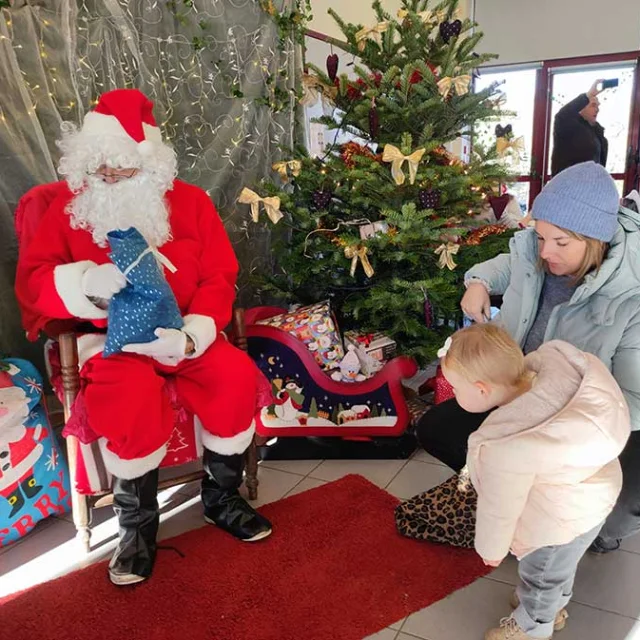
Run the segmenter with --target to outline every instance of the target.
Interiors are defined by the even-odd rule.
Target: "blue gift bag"
[[[109,304],[108,313],[108,326],[104,357],[120,352],[125,345],[136,343],[148,343],[157,339],[154,333],[157,328],[179,329],[183,328],[183,320],[175,297],[165,278],[157,256],[137,229],[131,228],[125,231],[119,230],[109,232],[108,237],[111,249],[110,257],[112,261],[126,276],[128,283],[126,287],[113,296]]]
[[[37,522],[51,515],[61,515],[71,509],[71,499],[68,469],[61,451],[49,424],[43,400],[42,379],[35,367],[27,361],[16,359],[0,360],[0,547],[20,538],[32,530]]]

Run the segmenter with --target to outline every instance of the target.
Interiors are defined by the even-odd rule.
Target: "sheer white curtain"
[[[261,9],[258,0],[161,0],[13,0],[11,8],[0,10],[0,350],[33,356],[25,347],[13,293],[13,278],[17,249],[13,227],[13,212],[20,197],[33,185],[56,180],[57,149],[55,143],[63,120],[79,121],[102,92],[117,87],[139,87],[156,103],[155,116],[180,158],[180,177],[207,190],[219,210],[234,243],[245,274],[256,268],[268,268],[268,235],[247,227],[247,211],[236,209],[235,200],[243,185],[251,186],[271,173],[271,164],[296,141],[298,112],[294,89],[301,69],[301,50],[290,38],[280,42],[277,24]],[[278,0],[277,9],[288,9],[294,0]],[[246,278],[241,279],[241,288],[246,290]],[[242,290],[245,301],[251,292]]]

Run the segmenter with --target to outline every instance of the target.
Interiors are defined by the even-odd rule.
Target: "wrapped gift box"
[[[361,333],[354,331],[346,331],[344,337],[346,343],[350,343],[363,350],[369,356],[381,362],[384,362],[392,358],[396,355],[397,346],[395,341],[388,337],[380,333]]]
[[[304,343],[312,353],[317,363],[324,369],[333,369],[337,367],[345,354],[335,318],[332,312],[328,301],[304,307],[301,307],[289,313],[277,315],[258,322],[260,324],[276,327],[289,333]]]

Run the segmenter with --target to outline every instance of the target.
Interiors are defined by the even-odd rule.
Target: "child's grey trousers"
[[[555,617],[571,600],[573,587],[578,564],[602,527],[602,523],[595,528],[565,545],[544,547],[524,557],[519,563],[519,573],[521,584],[517,590],[520,603],[513,616],[521,629],[533,638],[547,639],[552,637]]]

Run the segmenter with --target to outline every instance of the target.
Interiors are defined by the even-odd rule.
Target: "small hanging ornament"
[[[441,244],[434,252],[439,258],[438,265],[440,269],[444,269],[445,267],[452,271],[457,267],[457,265],[453,258],[459,252],[460,246],[459,244],[452,242],[449,242]]]
[[[418,196],[420,205],[423,209],[436,209],[440,204],[441,196],[441,192],[436,189],[425,189],[420,191]]]
[[[413,185],[416,179],[418,166],[427,150],[423,147],[408,155],[403,154],[398,147],[390,144],[386,144],[383,150],[382,161],[392,164],[392,175],[396,184],[401,187],[405,181],[405,175],[403,169],[403,165],[406,161],[408,165],[410,180],[410,184]]]
[[[427,293],[425,290],[424,295],[425,299],[424,300],[424,316],[425,324],[427,328],[433,328],[434,321],[433,312],[433,308]]]
[[[440,23],[439,28],[440,35],[443,41],[448,44],[453,36],[457,36],[461,33],[462,25],[461,20],[457,19],[452,22],[446,21]]]
[[[337,54],[333,53],[328,56],[326,61],[326,65],[328,76],[333,83],[336,78],[339,65],[339,59]]]
[[[314,205],[318,210],[322,210],[327,208],[330,203],[333,196],[333,193],[329,191],[319,190],[312,193],[312,198]]]
[[[509,203],[511,197],[508,193],[498,196],[490,196],[488,199],[490,205],[494,213],[496,220],[500,220],[504,211]]]
[[[372,98],[371,106],[369,112],[369,128],[370,134],[372,139],[376,139],[378,135],[379,131],[379,116],[375,101],[375,98]]]

